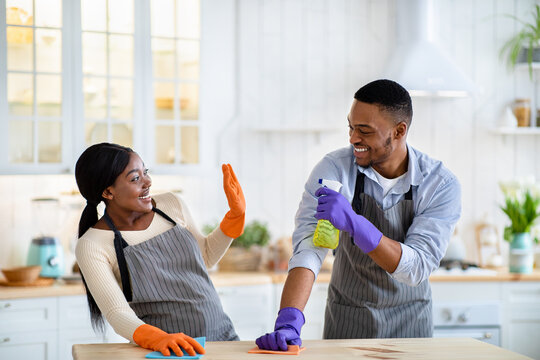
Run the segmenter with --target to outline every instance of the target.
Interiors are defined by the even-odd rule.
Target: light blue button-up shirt
[[[372,168],[364,168],[356,164],[352,145],[327,154],[313,169],[308,179],[295,219],[295,229],[293,233],[293,255],[289,262],[289,270],[298,267],[308,268],[317,276],[328,249],[314,246],[312,240],[317,222],[315,215],[318,200],[314,193],[320,186],[318,179],[336,180],[343,184],[340,193],[352,203],[358,170],[365,173],[364,192],[374,198],[383,210],[390,208],[402,200],[411,186],[414,206],[414,219],[406,234],[405,241],[401,243],[402,253],[398,266],[394,272],[388,275],[399,281],[414,287],[427,278],[438,266],[446,251],[447,246],[461,212],[461,188],[457,179],[442,163],[407,145],[408,153],[408,171],[383,198],[383,189],[382,189]]]

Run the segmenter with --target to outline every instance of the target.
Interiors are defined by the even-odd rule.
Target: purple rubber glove
[[[301,345],[300,332],[301,328],[305,322],[304,314],[299,309],[292,307],[287,307],[279,310],[275,325],[274,332],[266,334],[256,339],[256,343],[259,349],[279,351],[286,351],[288,348],[288,344],[293,345]]]
[[[319,197],[318,200],[317,212],[314,217],[319,220],[324,219],[330,221],[337,229],[348,232],[353,237],[355,245],[359,247],[364,253],[369,253],[377,247],[382,237],[382,233],[368,220],[364,216],[356,214],[351,205],[343,195],[326,187],[321,187],[316,191],[315,195]]]

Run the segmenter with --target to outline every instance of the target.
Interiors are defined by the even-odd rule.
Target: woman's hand
[[[205,354],[204,348],[194,339],[182,333],[178,333],[170,334],[156,327],[147,324],[143,324],[136,329],[133,335],[133,341],[140,346],[150,350],[159,351],[166,356],[170,356],[170,349],[179,357],[183,356],[183,353],[181,349],[183,349],[191,356],[195,356],[196,353]]]
[[[244,229],[246,204],[242,189],[238,180],[230,164],[222,164],[223,178],[223,183],[224,191],[226,195],[230,210],[227,213],[220,224],[220,227],[224,234],[232,238],[236,238],[242,235]]]

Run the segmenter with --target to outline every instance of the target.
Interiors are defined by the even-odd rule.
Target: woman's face
[[[129,162],[124,170],[116,179],[113,185],[107,188],[104,192],[104,196],[107,200],[107,208],[113,208],[130,212],[146,213],[152,211],[152,201],[149,190],[152,184],[148,171],[140,157],[135,153],[131,153]]]

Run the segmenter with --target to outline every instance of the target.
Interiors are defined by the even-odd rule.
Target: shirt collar
[[[418,161],[415,150],[407,143],[408,159],[408,168],[406,176],[399,180],[399,181],[396,185],[391,192],[394,193],[400,193],[402,194],[408,192],[411,186],[418,186],[423,180],[423,176],[419,166]],[[355,156],[353,155],[352,161],[358,170],[371,180],[378,184],[378,180],[371,166],[366,168],[356,164]],[[353,145],[351,145],[351,150],[354,151]]]

